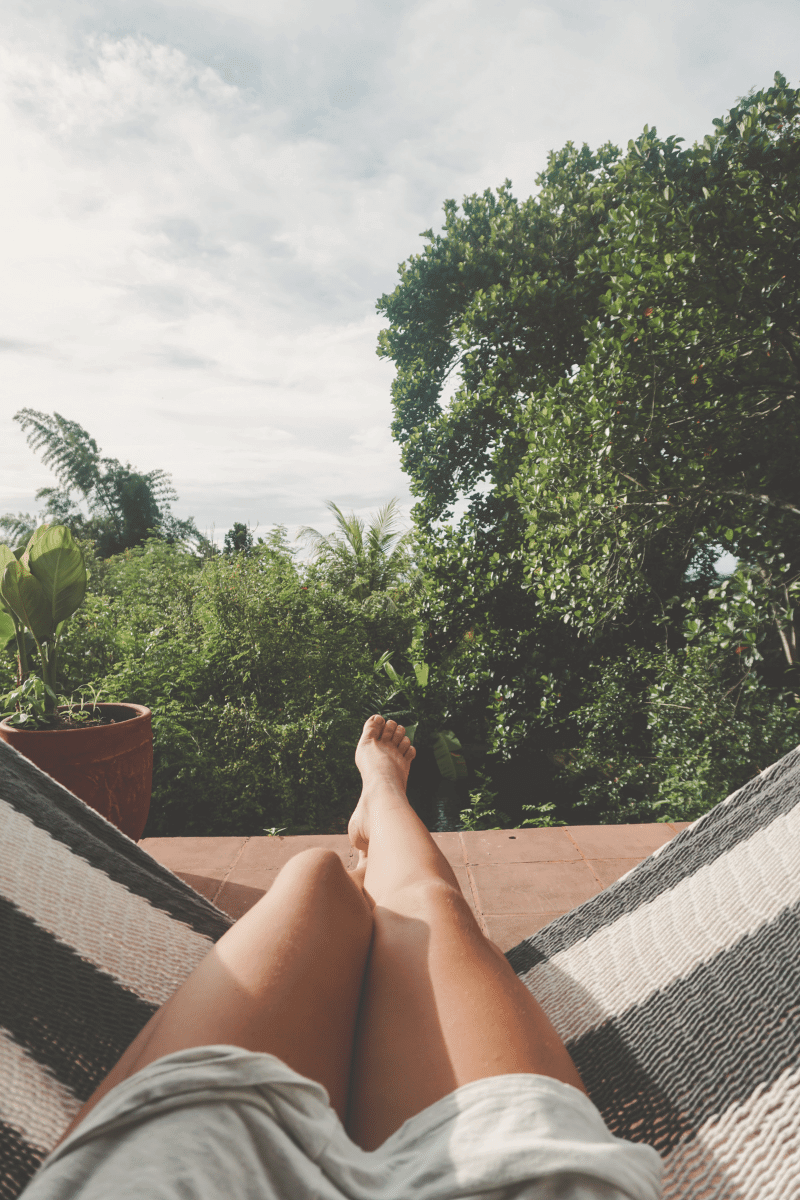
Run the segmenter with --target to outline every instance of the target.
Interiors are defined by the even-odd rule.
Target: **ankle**
[[[363,785],[360,802],[367,806],[370,812],[385,811],[392,809],[404,810],[411,808],[405,791],[396,780],[389,778],[381,778],[377,780],[371,780]]]

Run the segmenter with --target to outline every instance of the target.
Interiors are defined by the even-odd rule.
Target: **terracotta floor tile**
[[[237,919],[250,908],[268,891],[281,868],[265,868],[259,865],[251,869],[244,868],[233,873],[222,887],[216,900],[216,905],[229,915]],[[462,891],[472,910],[480,921],[480,916],[475,907],[466,867],[455,866],[454,871]],[[192,880],[186,879],[193,887]],[[219,889],[219,883],[214,884]]]
[[[155,859],[170,870],[182,875],[189,873],[197,876],[221,880],[233,864],[248,839],[244,837],[155,837],[141,840],[138,845],[147,851]]]
[[[642,859],[633,858],[629,859],[617,858],[619,859],[588,859],[590,865],[600,880],[603,888],[607,887],[639,864]]]
[[[566,912],[601,890],[600,886],[588,865],[583,861],[560,863],[541,862],[533,869],[527,863],[477,864],[470,867],[476,885],[479,907],[488,920],[489,914]]]
[[[322,847],[336,850],[346,867],[354,866],[357,856],[345,835],[308,835],[289,837],[254,837],[250,838],[229,874],[215,902],[223,911],[237,918],[250,908],[269,889],[282,866],[298,853],[310,847]]]
[[[672,825],[572,827],[569,832],[590,860],[585,862],[565,828],[434,834],[435,839],[453,867],[463,893],[484,928],[505,949],[610,884],[633,867],[654,848],[669,841],[686,822]],[[324,846],[335,850],[349,869],[358,859],[345,835],[311,835],[294,837],[152,838],[139,843],[158,860],[235,919],[250,908],[266,892],[284,863],[308,846]]]
[[[560,912],[552,913],[522,914],[490,914],[485,918],[489,937],[505,952],[517,945],[559,916],[564,915]]]
[[[258,868],[250,872],[244,871],[235,879],[229,878],[223,885],[215,901],[216,906],[233,918],[238,919],[247,911],[268,891],[279,872],[279,868],[268,870]]]
[[[531,829],[466,832],[461,835],[465,847],[468,863],[475,864],[562,861],[580,860],[580,854],[563,828]]]
[[[198,892],[213,903],[222,885],[222,879],[209,876],[203,876],[178,870],[174,872],[181,879],[191,887],[194,891]]]
[[[258,868],[266,871],[281,867],[299,852],[311,847],[323,847],[335,850],[347,867],[357,856],[346,835],[320,835],[285,836],[271,837],[267,836],[251,837],[247,842],[236,864],[236,871]]]
[[[464,865],[451,864],[462,892],[469,905],[476,917],[480,920],[480,914],[475,904],[472,888],[467,867]]]
[[[589,826],[568,826],[569,834],[574,840],[583,855],[588,859],[634,858],[641,859],[647,856],[660,846],[671,840],[674,834],[665,823],[642,824]]]
[[[461,839],[461,835],[457,832],[432,833],[433,839],[452,866],[465,866],[464,848]]]

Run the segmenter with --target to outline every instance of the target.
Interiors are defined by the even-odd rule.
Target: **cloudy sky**
[[[389,432],[391,365],[376,358],[376,297],[394,286],[398,263],[420,248],[419,231],[439,224],[442,202],[511,180],[519,197],[530,194],[548,151],[567,142],[625,142],[647,123],[694,140],[749,88],[767,86],[778,68],[796,85],[800,71],[800,4],[792,0],[471,0],[161,0],[5,0],[0,56],[0,133],[3,149],[0,440],[0,511],[35,510],[34,491],[54,481],[28,448],[11,415],[24,405],[64,415],[86,426],[107,455],[170,472],[181,499],[175,510],[219,537],[234,522],[326,525],[326,500],[366,513],[395,495],[408,502],[408,491]]]

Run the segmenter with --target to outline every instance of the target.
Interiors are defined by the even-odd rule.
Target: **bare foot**
[[[405,728],[376,714],[367,719],[355,753],[356,763],[361,773],[363,786],[362,795],[349,823],[348,832],[352,844],[363,854],[367,853],[370,834],[370,806],[376,799],[397,801],[406,804],[406,785],[411,762],[416,752],[405,732]]]

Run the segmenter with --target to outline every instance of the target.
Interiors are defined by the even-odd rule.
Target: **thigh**
[[[345,1119],[355,1024],[372,929],[372,916],[369,904],[334,852],[314,849],[300,853],[283,868],[269,892],[221,938],[201,963],[153,1017],[73,1121],[71,1130],[110,1088],[163,1055],[201,1045],[226,1044],[275,1055],[295,1070],[324,1085],[341,1120]]]
[[[374,930],[355,1045],[348,1132],[363,1149],[373,1150],[410,1117],[467,1082],[498,1075],[524,1073],[547,1075],[582,1089],[580,1078],[552,1024],[496,946],[484,937],[460,891],[443,881],[426,882],[397,893],[391,907],[375,906]]]

